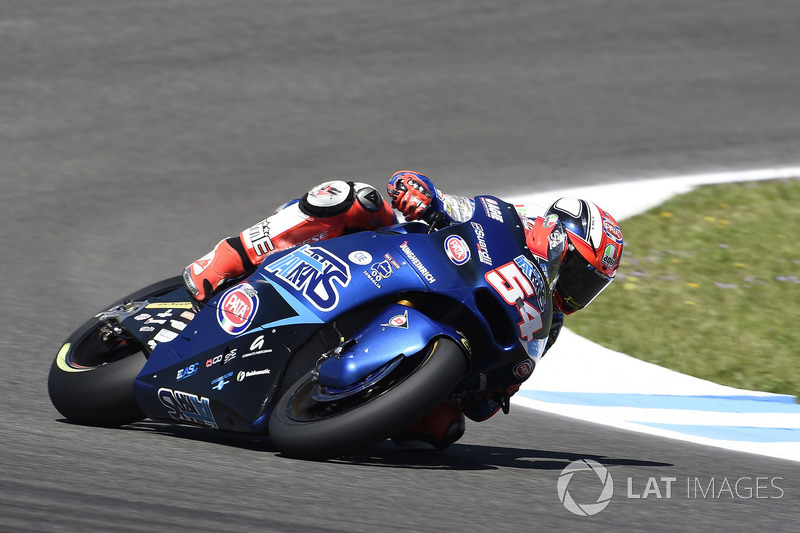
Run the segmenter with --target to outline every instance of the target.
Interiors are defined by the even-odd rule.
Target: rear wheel
[[[72,421],[90,425],[115,426],[142,420],[145,416],[136,403],[133,390],[133,382],[147,360],[142,346],[136,339],[123,333],[110,332],[105,322],[92,318],[74,332],[63,345],[51,367],[48,380],[48,390],[52,403],[63,416]],[[182,286],[182,278],[177,276],[149,286],[137,291],[113,304],[110,308],[123,304],[128,301],[141,301],[164,294]]]
[[[269,423],[270,440],[286,455],[306,459],[322,460],[335,457],[371,446],[404,429],[427,413],[438,404],[444,401],[466,371],[466,358],[459,345],[446,338],[438,338],[423,351],[406,359],[387,376],[377,383],[353,397],[335,401],[317,401],[313,396],[315,384],[310,373],[300,379],[277,401]]]

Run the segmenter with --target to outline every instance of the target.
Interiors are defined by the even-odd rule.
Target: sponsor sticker
[[[361,250],[351,252],[348,256],[348,260],[357,265],[364,266],[372,262],[372,258],[371,253]]]
[[[481,224],[475,222],[471,222],[472,226],[477,238],[479,260],[483,263],[490,266],[492,265],[492,260],[488,252],[484,229]]]
[[[437,280],[433,275],[410,248],[407,241],[404,241],[400,246],[400,248],[412,264],[419,272],[428,283],[433,283]]]
[[[322,311],[330,311],[338,305],[339,295],[336,284],[346,288],[350,282],[351,278],[350,267],[346,262],[324,248],[307,245],[303,245],[266,266],[266,270],[272,273],[298,291],[302,292],[303,296],[317,308]]]
[[[470,257],[470,251],[464,239],[457,235],[451,235],[445,239],[444,244],[445,250],[448,257],[453,263],[460,266],[469,261]]]
[[[545,280],[538,268],[537,268],[524,256],[520,255],[515,258],[514,262],[531,282],[533,284],[534,294],[538,294],[537,301],[541,309],[545,308],[546,299]]]
[[[194,363],[190,365],[177,371],[176,381],[180,381],[189,377],[195,374],[199,368],[199,363]]]
[[[154,336],[153,340],[157,343],[168,342],[174,339],[178,336],[178,333],[170,330],[162,329]]]
[[[272,251],[275,247],[270,238],[269,220],[264,219],[247,230],[245,234],[245,243],[248,248],[253,248],[258,255],[265,255]]]
[[[379,261],[372,264],[369,271],[363,271],[364,275],[379,289],[381,288],[380,282],[390,277],[394,270],[398,270],[401,266],[391,255],[387,253],[382,261]]]
[[[159,400],[166,409],[170,417],[177,421],[217,429],[219,429],[210,407],[210,401],[208,398],[185,392],[166,388],[161,388],[158,392]]]
[[[551,250],[560,246],[566,239],[565,233],[557,229],[553,229],[548,238],[549,242],[549,247]]]
[[[253,342],[250,347],[250,351],[255,351],[259,350],[263,347],[264,341],[265,336],[262,334],[257,337]]]
[[[233,371],[226,374],[215,379],[211,381],[212,389],[218,390],[220,391],[229,383],[231,382],[227,380],[233,375]]]
[[[264,345],[265,339],[265,335],[260,335],[250,344],[249,352],[245,353],[241,356],[243,359],[248,357],[270,353],[274,350],[272,348],[262,349]]]
[[[218,323],[223,330],[232,335],[237,335],[248,329],[252,322],[257,312],[259,304],[258,294],[252,286],[248,284],[243,284],[233,287],[224,293],[219,302],[216,314]]]
[[[162,309],[170,308],[185,309],[192,309],[193,305],[191,302],[155,302],[147,305],[146,308],[155,309],[161,308]]]
[[[620,228],[608,219],[603,218],[603,227],[604,231],[607,236],[615,241],[619,244],[623,244],[622,234]]]
[[[494,220],[499,222],[503,222],[503,215],[498,203],[494,199],[481,197],[480,199],[483,206],[485,212],[488,217]]]
[[[236,358],[237,353],[237,349],[235,348],[225,353],[217,355],[207,360],[205,365],[207,368],[217,364],[225,365],[230,361]]]
[[[403,314],[399,314],[392,317],[389,320],[386,324],[381,324],[381,326],[408,329],[408,313],[406,310]]]
[[[612,244],[608,244],[604,250],[603,256],[601,260],[603,264],[610,268],[614,266],[616,262],[617,248]]]
[[[265,369],[261,370],[245,371],[240,371],[237,375],[237,381],[240,382],[244,381],[247,378],[258,376],[267,375],[271,374],[270,369]]]
[[[526,379],[531,373],[534,367],[532,360],[527,360],[519,363],[512,369],[512,372],[515,377],[521,380]]]

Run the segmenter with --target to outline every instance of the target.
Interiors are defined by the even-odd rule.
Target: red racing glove
[[[395,173],[387,186],[388,193],[391,198],[391,206],[403,214],[406,220],[411,221],[421,218],[428,210],[435,198],[435,188],[427,177],[416,172],[403,170]]]

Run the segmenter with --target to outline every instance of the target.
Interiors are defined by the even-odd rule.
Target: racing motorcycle
[[[372,232],[366,231],[274,252],[250,275],[221,290],[204,305],[193,300],[177,276],[130,294],[86,322],[65,341],[51,367],[48,386],[52,403],[65,418],[78,423],[105,426],[129,424],[147,418],[227,431],[268,435],[273,444],[286,456],[322,460],[358,451],[401,432],[443,402],[517,385],[529,377],[543,352],[552,317],[551,289],[557,269],[528,253],[522,221],[513,206],[491,196],[477,196],[472,220],[433,231],[421,222],[407,222]]]

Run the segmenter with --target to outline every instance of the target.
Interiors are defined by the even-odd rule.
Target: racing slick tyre
[[[318,401],[313,398],[314,382],[310,373],[295,382],[276,403],[269,424],[269,436],[277,448],[286,456],[304,459],[325,460],[363,449],[375,444],[404,429],[444,401],[462,377],[467,367],[467,358],[459,345],[447,338],[441,337],[431,342],[426,349],[415,355],[404,359],[404,363],[368,390],[354,397],[339,401]]]
[[[136,339],[129,336],[105,335],[102,329],[105,323],[93,317],[76,330],[65,342],[51,366],[48,381],[48,390],[53,405],[65,418],[77,423],[101,426],[118,426],[144,419],[145,415],[136,403],[133,390],[133,382],[147,360],[143,347]],[[141,289],[107,307],[107,309],[132,301],[141,301],[166,293],[183,286],[182,277],[176,276]]]

